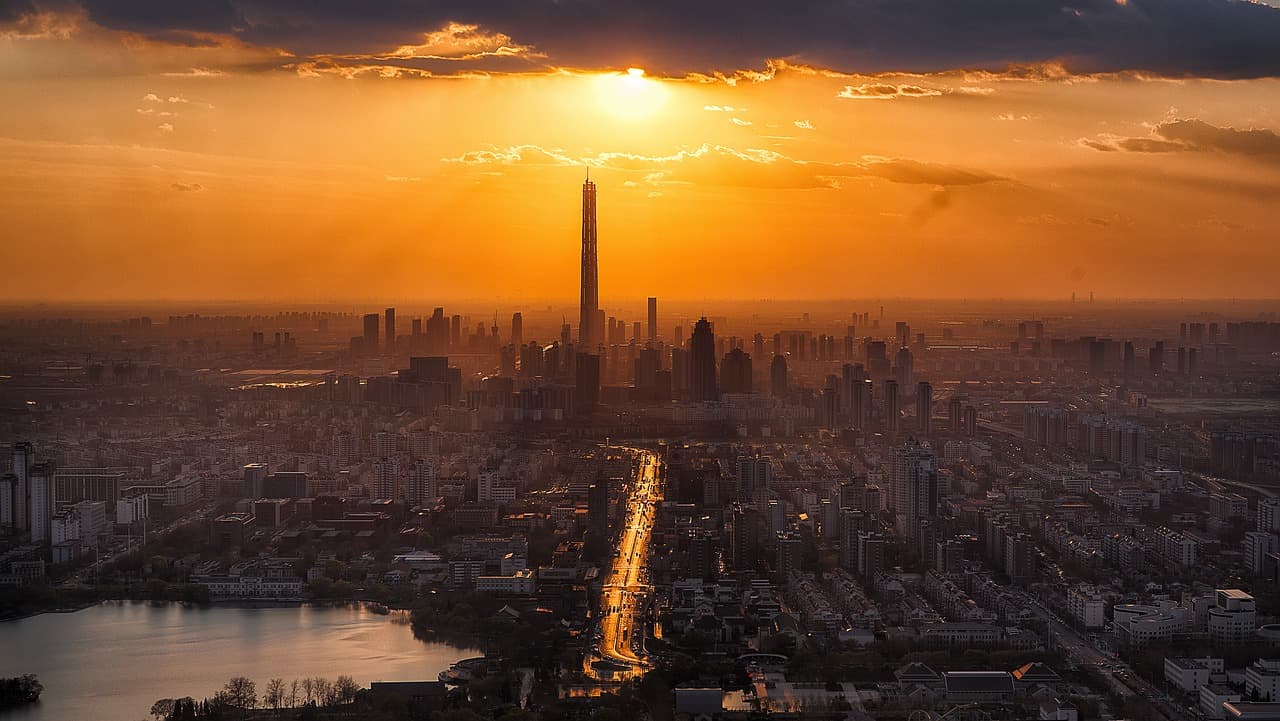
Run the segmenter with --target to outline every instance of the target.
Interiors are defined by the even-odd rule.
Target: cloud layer
[[[1280,75],[1280,9],[1244,0],[818,0],[784,4],[773,0],[710,0],[694,3],[671,0],[631,3],[596,0],[437,0],[433,2],[301,0],[78,0],[90,22],[168,42],[199,44],[230,37],[249,44],[282,49],[301,59],[323,58],[334,66],[379,64],[427,73],[443,64],[497,70],[538,65],[592,69],[640,65],[654,72],[679,75],[761,67],[775,57],[853,72],[930,71],[959,68],[990,68],[1058,61],[1077,73],[1131,70],[1171,76],[1256,77]],[[39,10],[66,6],[23,0],[0,0],[0,23],[15,24]]]
[[[1185,151],[1213,152],[1245,157],[1264,163],[1280,164],[1280,134],[1268,129],[1240,129],[1216,126],[1197,119],[1176,119],[1157,124],[1149,136],[1124,137],[1120,136],[1106,136],[1094,139],[1082,139],[1082,144],[1093,149],[1106,152],[1123,151],[1149,153],[1180,152]]]

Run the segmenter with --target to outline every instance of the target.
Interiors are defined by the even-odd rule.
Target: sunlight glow
[[[660,81],[648,78],[642,68],[631,67],[625,73],[615,72],[598,75],[595,81],[595,91],[600,107],[621,120],[639,120],[651,117],[665,104],[669,91]]]

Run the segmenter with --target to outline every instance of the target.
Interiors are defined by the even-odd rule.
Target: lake
[[[256,681],[260,697],[270,678],[281,677],[288,684],[293,678],[351,676],[364,688],[372,681],[434,680],[455,661],[480,654],[477,650],[416,640],[404,614],[379,615],[360,607],[295,606],[258,608],[223,606],[189,607],[178,604],[153,605],[145,602],[108,602],[72,613],[51,613],[0,624],[0,678],[35,673],[45,688],[39,704],[0,713],[2,721],[69,721],[73,719],[95,719],[99,721],[136,721],[149,718],[150,705],[159,698],[189,696],[199,699],[213,695],[231,676],[244,675]]]

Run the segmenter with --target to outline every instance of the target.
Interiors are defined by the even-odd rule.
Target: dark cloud
[[[283,48],[299,56],[375,53],[421,41],[422,34],[455,23],[473,24],[489,33],[502,33],[545,54],[547,65],[584,68],[640,66],[666,74],[704,73],[762,67],[768,59],[778,58],[855,72],[930,71],[958,68],[994,68],[1059,60],[1076,73],[1131,70],[1175,76],[1250,77],[1280,75],[1280,10],[1258,3],[1235,0],[816,0],[801,3],[770,0],[653,0],[643,3],[595,0],[364,0],[80,0],[95,23],[169,40],[183,33],[225,33],[251,43]]]
[[[35,13],[36,9],[32,0],[0,0],[0,26],[15,23],[24,18]]]
[[[1098,139],[1082,139],[1080,144],[1093,149],[1106,152],[1122,151],[1148,153],[1182,152],[1186,151],[1215,152],[1248,157],[1263,162],[1280,164],[1280,134],[1268,129],[1239,129],[1228,127],[1219,127],[1197,119],[1177,119],[1157,124],[1149,137],[1106,137]]]

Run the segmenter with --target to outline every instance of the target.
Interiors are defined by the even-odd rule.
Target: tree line
[[[310,708],[331,708],[353,703],[361,687],[348,675],[341,675],[333,680],[321,677],[296,678],[287,683],[281,678],[271,678],[259,696],[257,683],[251,679],[241,676],[231,678],[213,697],[197,702],[192,697],[160,699],[151,706],[150,714],[158,721],[201,721],[242,717],[256,710],[280,711],[287,709]]]

